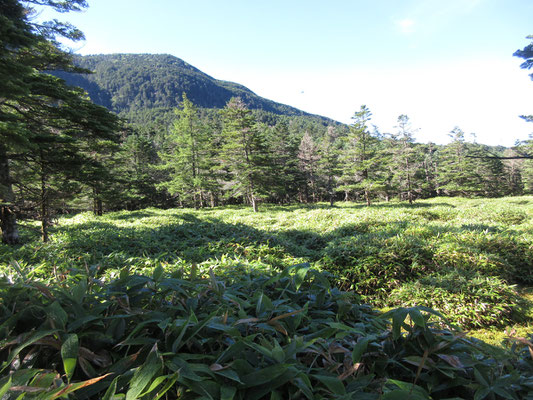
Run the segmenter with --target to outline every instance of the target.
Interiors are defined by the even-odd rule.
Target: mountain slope
[[[199,107],[208,108],[222,108],[231,97],[240,96],[250,109],[259,109],[276,114],[294,116],[312,116],[295,108],[260,97],[244,86],[234,83],[215,79],[180,59],[171,55],[157,54],[112,54],[107,55],[75,56],[74,61],[76,65],[95,72],[91,74],[73,74],[62,72],[53,73],[66,80],[68,84],[79,86],[86,90],[93,101],[119,114],[126,114],[146,109],[161,108],[172,108],[178,106],[183,92],[187,93],[188,98]]]

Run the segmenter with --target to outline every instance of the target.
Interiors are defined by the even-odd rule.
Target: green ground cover
[[[72,379],[71,396],[102,398],[122,398],[155,398],[154,392],[172,398],[177,381],[182,398],[261,398],[274,380],[280,384],[269,398],[396,398],[409,392],[416,398],[524,398],[531,385],[532,366],[527,341],[508,340],[508,346],[495,348],[448,330],[465,329],[498,346],[506,332],[525,338],[532,330],[533,242],[533,196],[496,199],[439,198],[410,204],[382,203],[368,207],[353,203],[307,206],[263,206],[258,214],[241,207],[200,210],[146,210],[111,213],[99,218],[87,213],[58,219],[49,243],[40,243],[35,228],[28,222],[22,230],[24,244],[17,247],[0,246],[0,268],[3,274],[0,328],[3,360],[0,393],[19,394],[13,387],[40,387],[34,395],[53,399]],[[229,350],[238,343],[245,358]],[[426,309],[440,310],[446,319],[433,314]],[[384,316],[372,309],[392,309]]]

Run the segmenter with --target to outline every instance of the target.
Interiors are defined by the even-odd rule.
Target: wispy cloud
[[[399,31],[404,34],[409,34],[414,33],[415,29],[415,22],[414,20],[409,18],[405,18],[405,19],[398,20],[394,23]]]

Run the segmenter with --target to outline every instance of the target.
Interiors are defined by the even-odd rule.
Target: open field
[[[533,196],[498,199],[436,198],[411,205],[393,202],[368,206],[352,203],[304,206],[263,206],[258,214],[242,207],[195,210],[146,210],[111,213],[97,218],[88,213],[59,219],[53,228],[50,243],[39,243],[38,233],[30,223],[22,231],[25,244],[17,247],[0,246],[0,267],[4,275],[1,328],[3,343],[20,343],[20,349],[4,344],[3,351],[11,354],[1,370],[26,363],[17,353],[51,334],[56,342],[46,342],[59,352],[53,368],[59,369],[63,358],[64,380],[76,377],[78,382],[115,371],[114,389],[129,387],[130,398],[150,398],[148,383],[161,388],[179,382],[191,398],[216,398],[223,390],[227,398],[262,398],[272,379],[291,384],[292,389],[279,389],[279,398],[347,398],[351,392],[376,400],[378,395],[421,391],[419,398],[471,397],[475,393],[513,398],[522,397],[530,375],[514,370],[516,392],[487,392],[486,386],[507,388],[511,381],[486,382],[493,356],[504,361],[517,354],[532,367],[527,351],[511,345],[497,348],[439,331],[448,322],[499,346],[506,329],[522,337],[533,331],[532,291],[533,281]],[[226,363],[229,349],[239,342],[255,354],[245,362]],[[461,389],[437,388],[428,371],[436,368],[442,379],[461,379]],[[69,366],[65,362],[70,350],[83,347],[93,349]],[[116,364],[135,354],[143,362],[121,372]],[[211,356],[193,355],[195,346],[208,346]],[[448,320],[426,314],[421,306],[442,312]],[[54,380],[37,372],[18,379],[28,385],[35,376]],[[352,367],[337,358],[345,352],[352,358]],[[398,362],[380,364],[372,353]],[[508,360],[497,369],[502,375],[510,367]],[[34,311],[13,311],[31,303]],[[190,316],[173,317],[177,307]],[[41,325],[46,332],[27,336]],[[431,359],[436,348],[448,351]],[[142,380],[139,376],[148,370],[156,372]],[[372,309],[392,309],[382,316]],[[107,389],[112,379],[106,376],[102,381]],[[188,356],[167,358],[180,351]],[[52,356],[39,353],[35,360]],[[315,353],[315,361],[305,358]],[[97,392],[97,381],[90,385]]]
[[[345,290],[354,290],[373,306],[424,305],[436,308],[449,316],[452,321],[466,328],[476,328],[518,322],[525,311],[515,306],[519,301],[509,284],[527,288],[533,286],[533,197],[516,197],[503,199],[478,199],[442,198],[418,202],[412,206],[402,203],[381,203],[368,207],[353,203],[339,203],[333,209],[325,205],[279,207],[265,205],[258,214],[242,207],[195,210],[169,210],[147,209],[139,211],[111,213],[99,218],[87,213],[60,219],[53,230],[51,242],[43,245],[31,231],[25,231],[25,245],[16,248],[0,247],[3,270],[13,260],[36,274],[63,273],[71,269],[97,268],[111,275],[126,267],[132,272],[147,272],[161,264],[165,269],[188,268],[193,264],[216,269],[239,266],[279,271],[290,265],[308,262],[314,267],[334,274],[332,281]]]

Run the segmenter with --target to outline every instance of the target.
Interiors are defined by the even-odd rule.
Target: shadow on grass
[[[479,259],[509,266],[509,271],[523,271],[515,280],[531,284],[527,279],[533,275],[527,265],[533,258],[533,250],[505,230],[506,235],[485,235],[500,232],[500,228],[481,223],[456,226],[424,222],[439,220],[439,214],[426,208],[440,205],[453,207],[445,203],[421,204],[384,203],[370,206],[374,208],[392,207],[417,210],[410,219],[389,222],[377,220],[346,224],[323,233],[309,229],[261,229],[242,223],[229,223],[214,215],[212,210],[184,212],[166,216],[165,223],[152,227],[140,224],[117,226],[114,221],[125,221],[162,215],[155,210],[143,210],[113,215],[78,224],[52,227],[53,241],[45,246],[35,240],[27,245],[10,248],[0,245],[0,257],[7,260],[15,259],[34,264],[68,265],[77,266],[89,257],[91,262],[104,264],[112,258],[114,267],[133,258],[170,261],[182,260],[187,263],[198,263],[223,257],[241,257],[251,261],[258,260],[280,267],[303,261],[316,262],[321,266],[338,270],[364,268],[373,263],[380,267],[422,268],[428,271],[435,269],[437,263],[461,267],[462,262],[477,263],[476,255],[484,255]],[[289,211],[294,208],[321,209],[322,205],[272,206],[262,208],[265,213],[276,210]],[[342,208],[367,207],[364,205],[348,205],[342,204]],[[472,236],[463,234],[472,231]]]
[[[456,206],[445,202],[435,203],[419,203],[415,202],[412,204],[401,202],[383,202],[372,204],[368,207],[365,203],[341,202],[336,202],[332,207],[327,203],[320,203],[302,204],[300,203],[284,205],[273,205],[269,204],[264,206],[259,210],[272,211],[290,211],[304,209],[312,210],[319,209],[329,210],[332,209],[355,209],[359,210],[370,209],[404,209],[408,210],[415,209],[422,209],[438,207],[443,207],[456,208]]]

